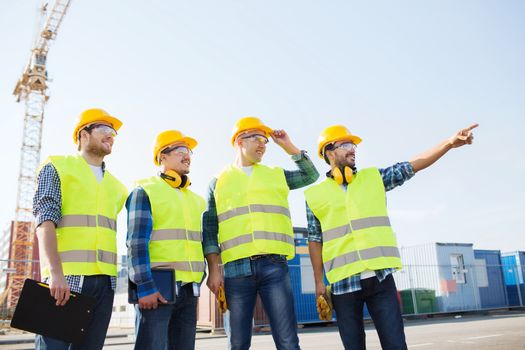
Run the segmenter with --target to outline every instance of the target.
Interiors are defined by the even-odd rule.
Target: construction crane
[[[30,58],[13,92],[19,102],[23,101],[25,105],[25,112],[18,183],[17,204],[15,218],[13,225],[10,252],[10,265],[8,279],[7,307],[10,308],[16,305],[25,279],[33,277],[33,248],[34,234],[32,210],[32,199],[35,193],[37,170],[40,162],[41,140],[45,105],[49,98],[47,91],[48,76],[46,66],[50,42],[56,39],[58,30],[70,5],[71,0],[56,0],[50,8],[47,3],[41,7],[40,22],[32,49]]]

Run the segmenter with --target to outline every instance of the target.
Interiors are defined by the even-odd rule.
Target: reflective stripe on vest
[[[319,184],[311,187],[304,192],[308,205],[320,223],[323,230],[322,235],[323,243],[322,254],[326,276],[330,283],[336,282],[367,270],[376,270],[390,268],[401,268],[401,260],[395,237],[387,213],[384,185],[379,171],[375,168],[370,168],[359,171],[345,191],[330,178]]]
[[[371,217],[353,220],[351,220],[351,226],[349,224],[337,227],[323,231],[323,243],[334,239],[340,238],[347,234],[352,232],[352,229],[357,230],[375,227],[387,226],[391,226],[388,216],[379,216],[375,217]]]
[[[102,215],[94,216],[96,215],[63,215],[57,226],[58,228],[69,227],[97,227],[97,216],[98,218],[98,224],[99,226],[107,228],[111,230],[116,231],[117,221]]]
[[[219,241],[221,249],[221,259],[224,264],[236,260],[259,254],[274,254],[285,255],[290,259],[295,255],[293,231],[288,203],[288,196],[289,190],[283,170],[279,168],[272,168],[259,164],[255,164],[249,176],[240,168],[233,166],[226,167],[218,177],[214,192],[219,226]]]
[[[98,261],[103,262],[108,264],[112,264],[116,265],[118,260],[117,254],[109,251],[99,250],[95,251],[91,250],[73,250],[67,251],[60,252],[61,263],[84,263],[82,262],[94,263]]]
[[[221,242],[221,249],[224,250],[230,249],[242,244],[250,243],[255,239],[260,239],[278,241],[286,243],[293,245],[294,243],[294,239],[288,235],[280,233],[275,232],[255,231],[254,230],[253,235],[249,234],[241,235],[237,237],[227,241]]]
[[[324,267],[326,271],[329,271],[342,266],[351,264],[356,262],[360,260],[367,260],[382,257],[395,257],[400,258],[399,248],[395,247],[385,247],[380,246],[357,251],[353,251],[337,257],[331,260],[324,262]]]
[[[161,229],[152,231],[150,240],[154,241],[157,240],[185,240],[187,239],[192,241],[201,242],[202,240],[202,233],[197,231],[193,231],[182,229]]]
[[[104,171],[102,181],[98,181],[90,167],[82,156],[57,156],[51,157],[43,164],[50,163],[54,167],[60,179],[61,201],[62,199],[61,213],[62,217],[57,226],[57,248],[61,261],[64,275],[117,275],[117,242],[116,237],[117,217],[125,202],[128,192],[126,188],[115,178],[108,171]],[[47,278],[50,274],[47,266],[42,265],[42,276]]]
[[[205,200],[188,189],[174,189],[158,176],[154,176],[137,182],[137,186],[141,187],[146,193],[150,202],[153,226],[149,244],[150,268],[170,268],[175,270],[175,277],[177,281],[188,282],[201,282],[204,277],[205,266],[202,248],[202,228],[201,217],[205,207]]]
[[[251,212],[272,213],[281,214],[286,216],[290,218],[290,212],[288,208],[276,205],[250,204],[252,205],[232,209],[218,215],[218,221],[219,223],[237,216],[248,214]]]
[[[171,268],[176,270],[176,274],[181,272],[185,272],[204,271],[205,269],[205,263],[202,261],[188,261],[186,262],[153,262],[150,264],[151,268]]]

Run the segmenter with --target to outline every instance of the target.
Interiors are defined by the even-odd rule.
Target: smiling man
[[[124,205],[127,189],[105,169],[104,157],[110,154],[118,130],[122,125],[121,121],[101,109],[90,109],[83,112],[80,116],[73,134],[74,142],[78,145],[79,155],[49,157],[40,171],[33,207],[44,281],[48,282],[51,294],[56,300],[56,305],[64,305],[69,299],[71,290],[95,297],[97,302],[83,342],[78,344],[71,344],[44,336],[36,335],[36,349],[102,349],[111,315],[117,272],[116,217]]]
[[[388,217],[385,192],[401,185],[416,173],[430,166],[450,150],[473,142],[472,129],[477,128],[476,124],[464,129],[408,162],[401,162],[385,169],[367,168],[357,171],[355,153],[361,138],[353,134],[343,125],[330,126],[323,130],[318,141],[318,154],[330,167],[326,180],[305,190],[309,243],[309,249],[315,280],[316,298],[327,292],[323,279],[323,269],[331,288],[332,298],[337,317],[337,324],[345,349],[366,349],[363,315],[363,308],[366,304],[378,333],[383,349],[401,350],[407,348],[396,288],[392,274],[397,269],[401,268],[401,260],[395,236]]]
[[[136,338],[135,349],[161,350],[168,349],[187,350],[194,349],[196,329],[196,308],[200,285],[204,276],[205,265],[202,244],[201,217],[205,207],[204,199],[188,189],[190,182],[188,177],[193,151],[198,142],[176,130],[169,130],[161,133],[156,137],[153,153],[153,161],[159,168],[159,174],[139,181],[126,202],[128,213],[128,235],[127,239],[128,253],[129,279],[137,285],[138,303],[136,310]],[[166,297],[160,294],[152,276],[152,269],[172,270],[175,276],[176,301],[168,304]]]
[[[296,319],[287,260],[293,258],[295,252],[293,231],[288,204],[288,190],[304,187],[314,182],[320,176],[308,156],[294,145],[285,130],[272,130],[255,117],[247,117],[239,120],[233,128],[231,142],[236,152],[235,162],[227,167],[211,182],[208,194],[208,206],[203,216],[203,245],[210,272],[207,284],[211,291],[217,295],[218,288],[224,284],[230,318],[232,350],[249,349],[251,342],[253,313],[257,295],[261,297],[264,309],[269,317],[273,338],[277,349],[294,350],[299,349]],[[299,169],[291,172],[278,167],[270,167],[260,164],[270,138],[292,157]],[[224,278],[219,268],[219,252],[224,268]]]

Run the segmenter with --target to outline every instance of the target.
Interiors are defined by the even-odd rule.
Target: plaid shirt
[[[203,215],[203,247],[205,256],[212,253],[220,253],[218,241],[218,223],[216,206],[214,194],[217,179],[213,178],[210,184],[208,193],[207,208]],[[312,162],[304,150],[299,155],[291,156],[299,169],[292,171],[284,170],[285,178],[288,186],[291,190],[300,188],[308,185],[316,181],[319,177],[319,173]],[[244,258],[224,264],[224,276],[228,278],[243,277],[252,275],[251,265],[249,258]]]
[[[142,187],[136,187],[129,196],[126,202],[126,206],[128,213],[127,222],[128,231],[126,244],[128,248],[127,261],[129,279],[137,285],[137,294],[139,298],[155,293],[157,289],[152,277],[150,264],[149,247],[153,224],[151,205],[148,195]],[[193,283],[193,292],[196,297],[200,295],[200,283]],[[181,282],[177,280],[176,291],[178,292],[181,286]]]
[[[37,227],[45,221],[52,221],[57,226],[62,217],[61,209],[62,205],[61,185],[60,178],[56,169],[51,163],[47,163],[40,171],[38,176],[36,192],[33,199],[33,214],[35,217],[35,226]],[[71,291],[81,293],[83,282],[83,276],[74,275],[65,276]],[[114,291],[116,288],[116,277],[111,275],[111,286]],[[102,162],[102,170],[105,171],[105,164]],[[47,283],[48,277],[43,280]]]
[[[382,177],[383,183],[386,191],[389,191],[402,184],[414,176],[413,168],[409,162],[403,162],[384,169],[378,169]],[[357,274],[333,283],[331,289],[333,294],[338,295],[361,290],[361,274]],[[308,227],[308,241],[322,243],[322,232],[320,223],[306,203],[306,208]],[[396,269],[384,269],[375,271],[378,281],[383,281],[389,274],[393,273]]]

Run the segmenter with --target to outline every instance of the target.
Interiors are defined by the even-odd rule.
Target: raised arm
[[[436,146],[417,156],[410,161],[415,173],[426,168],[433,164],[452,148],[457,148],[469,144],[473,144],[473,135],[472,130],[478,126],[478,124],[474,124],[466,128],[459,130],[456,134],[445,140]]]

